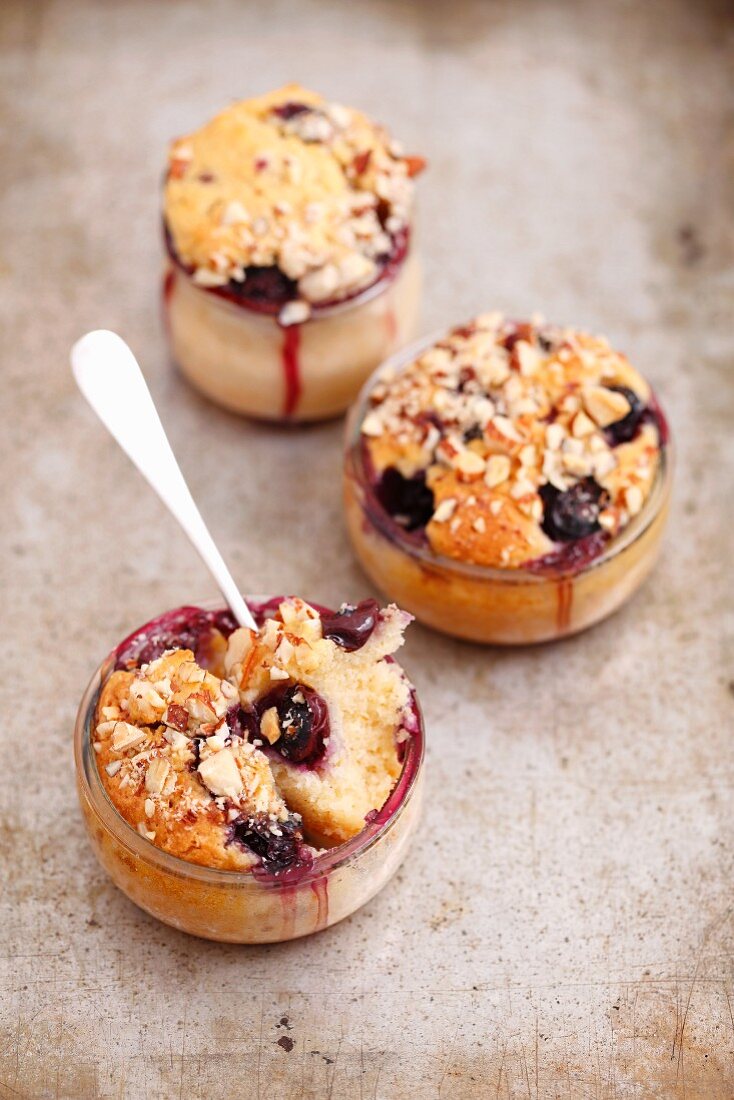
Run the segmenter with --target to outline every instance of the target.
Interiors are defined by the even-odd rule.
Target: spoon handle
[[[104,425],[178,521],[210,570],[235,618],[240,625],[257,631],[257,626],[205,524],[193,499],[171,448],[141,370],[131,350],[123,340],[111,331],[97,329],[78,340],[71,352],[72,369],[79,388]]]

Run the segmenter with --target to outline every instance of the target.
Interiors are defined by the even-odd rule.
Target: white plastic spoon
[[[178,521],[209,569],[238,623],[253,630],[258,629],[251,613],[211,536],[192,497],[169,443],[141,370],[131,350],[119,336],[108,330],[96,330],[82,337],[71,349],[72,369],[79,388],[104,425]]]

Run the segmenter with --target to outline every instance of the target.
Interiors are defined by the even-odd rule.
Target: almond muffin
[[[390,656],[401,644],[409,616],[392,606],[381,611],[374,600],[331,614],[289,597],[266,606],[259,632],[236,628],[226,612],[217,616],[190,608],[170,616],[151,631],[136,634],[119,648],[115,668],[101,687],[91,731],[99,776],[116,811],[147,841],[173,856],[208,867],[274,875],[312,865],[320,851],[350,841],[385,804],[400,775],[403,743],[416,725],[412,685]]]
[[[356,548],[374,580],[422,618],[430,597],[431,578],[441,577],[443,599],[448,591],[443,579],[451,573],[488,585],[491,577],[506,589],[490,593],[504,619],[508,619],[515,590],[518,631],[504,639],[490,626],[494,612],[481,602],[488,628],[472,627],[469,636],[482,640],[536,640],[581,627],[568,618],[569,581],[615,551],[636,527],[662,477],[668,438],[665,420],[645,378],[603,338],[537,321],[516,322],[488,313],[445,334],[399,365],[379,371],[355,417],[355,437],[348,457],[346,489],[349,525]],[[562,604],[555,630],[551,628],[540,587],[529,578],[565,582],[556,594]],[[398,580],[400,565],[392,551],[398,546],[421,563],[404,563],[417,583],[403,589]],[[538,632],[524,618],[522,606],[533,605],[543,621]],[[384,535],[386,565],[382,568],[374,531]]]
[[[162,210],[169,261],[164,284],[167,320],[174,358],[191,380],[209,396],[235,410],[273,419],[315,419],[342,411],[380,360],[410,335],[418,304],[418,273],[411,242],[413,178],[423,167],[421,158],[407,157],[384,129],[363,114],[294,84],[260,97],[233,104],[195,132],[171,144]]]

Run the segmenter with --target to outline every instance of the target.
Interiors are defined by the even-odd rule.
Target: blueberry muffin
[[[522,592],[522,581],[531,577],[568,581],[609,555],[643,514],[660,480],[667,443],[667,426],[646,379],[603,338],[539,321],[517,322],[489,313],[451,331],[400,366],[379,372],[360,411],[348,464],[347,505],[360,504],[349,523],[354,542],[373,577],[394,597],[398,565],[392,560],[381,575],[378,550],[368,545],[375,530],[422,564],[421,588],[426,595],[430,569],[457,570],[489,583],[489,571],[515,588],[518,622],[530,591],[537,606],[541,589],[531,583]],[[400,592],[404,605],[421,614],[413,593]],[[517,640],[537,640],[532,633],[519,630]]]
[[[417,311],[419,284],[412,240],[413,178],[424,165],[420,158],[406,156],[385,130],[361,112],[330,101],[297,85],[290,85],[269,94],[232,105],[195,132],[172,143],[162,204],[168,257],[164,287],[168,327],[174,358],[191,380],[209,396],[234,410],[272,419],[314,419],[342,412],[370,371],[411,333]]]
[[[147,841],[173,856],[208,867],[273,875],[312,866],[321,851],[352,840],[387,801],[401,773],[404,744],[415,727],[415,705],[411,684],[390,656],[401,644],[409,616],[392,606],[381,611],[374,600],[329,615],[298,599],[289,597],[265,607],[258,632],[235,627],[229,616],[185,609],[122,644],[113,670],[102,686],[91,730],[99,775],[116,811]]]

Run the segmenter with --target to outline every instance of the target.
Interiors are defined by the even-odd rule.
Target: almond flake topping
[[[585,407],[587,411],[600,427],[606,427],[625,417],[631,410],[631,406],[625,395],[604,387],[594,386],[584,391],[583,398]]]
[[[305,322],[311,316],[311,309],[307,302],[300,301],[294,301],[286,304],[281,310],[279,316],[280,325],[287,327]]]
[[[523,437],[519,434],[511,420],[505,416],[496,415],[491,422],[494,428],[508,439],[518,442],[523,442]]]
[[[215,753],[200,763],[197,770],[202,780],[213,795],[226,797],[236,802],[243,790],[241,776],[234,756],[230,748],[226,748]]]
[[[147,769],[145,781],[146,790],[151,794],[160,794],[166,781],[170,768],[169,762],[161,758],[157,758],[152,760]]]
[[[572,423],[572,432],[575,438],[582,438],[591,435],[595,430],[595,423],[581,410],[575,416]]]
[[[485,476],[485,482],[491,489],[503,483],[509,478],[511,467],[510,459],[504,455],[491,455],[487,463],[487,468]]]
[[[632,485],[625,490],[624,498],[627,509],[632,517],[636,515],[641,511],[644,499],[641,489],[637,485]]]
[[[469,479],[480,477],[485,470],[486,463],[482,456],[471,450],[462,450],[453,458],[453,466],[460,474]]]
[[[435,510],[432,518],[434,523],[444,523],[451,519],[457,507],[457,501],[454,497],[442,500]]]
[[[146,734],[137,727],[125,722],[117,722],[112,736],[112,749],[117,752],[122,752],[128,749],[136,746],[146,741]]]
[[[280,738],[282,733],[279,720],[277,708],[272,707],[265,711],[261,718],[260,727],[261,732],[266,741],[271,745],[276,743]]]

